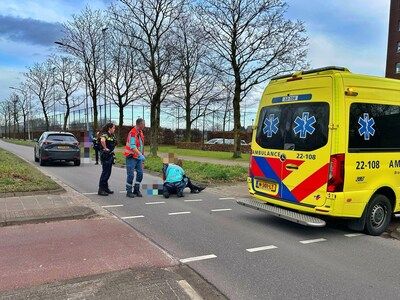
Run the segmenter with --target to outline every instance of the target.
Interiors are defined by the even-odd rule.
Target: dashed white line
[[[111,208],[118,207],[122,207],[125,205],[120,204],[118,205],[106,205],[101,207],[104,208]]]
[[[366,234],[358,233],[354,233],[350,234],[345,234],[346,237],[353,237],[362,236]]]
[[[122,193],[120,194],[125,193],[126,193],[126,191],[119,191],[119,193]]]
[[[120,218],[125,220],[126,219],[133,219],[140,218],[144,218],[144,215],[137,215],[135,216],[130,216],[122,217]]]
[[[178,282],[178,283],[186,293],[189,297],[192,300],[201,300],[203,299],[192,287],[186,280],[181,280],[176,282]]]
[[[300,243],[304,244],[308,244],[320,242],[326,241],[326,239],[322,238],[318,238],[320,239],[315,239],[300,241]]]
[[[150,202],[144,203],[147,205],[163,204],[165,204],[165,201],[160,201],[158,202]]]
[[[207,255],[194,257],[182,259],[180,259],[181,264],[182,263],[186,263],[191,262],[204,260],[209,259],[216,258],[217,256],[213,254],[209,254],[211,255]]]
[[[194,199],[190,200],[184,200],[184,202],[200,202],[204,200],[201,199]]]
[[[215,212],[230,211],[233,209],[227,208],[229,209],[213,209],[210,211]]]
[[[270,246],[265,246],[253,248],[246,249],[246,251],[250,252],[254,252],[268,250],[276,249],[277,247],[273,245],[268,245]]]
[[[233,200],[236,198],[232,197],[222,197],[224,198],[219,198],[219,200]]]
[[[188,214],[192,213],[189,211],[185,211],[181,212],[178,212],[168,213],[168,215],[177,215]]]
[[[85,195],[94,195],[99,193],[97,192],[85,192],[81,194]]]
[[[395,217],[400,217],[400,214],[398,212],[396,215],[395,213]]]

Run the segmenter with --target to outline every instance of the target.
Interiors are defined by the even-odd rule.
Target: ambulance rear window
[[[256,138],[257,144],[266,149],[288,150],[307,151],[312,151],[320,148],[326,145],[328,139],[329,107],[328,103],[322,102],[313,102],[311,103],[297,103],[274,105],[265,107],[261,110]]]

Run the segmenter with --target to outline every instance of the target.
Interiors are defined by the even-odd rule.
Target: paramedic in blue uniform
[[[190,180],[185,174],[185,172],[182,167],[182,160],[177,159],[176,164],[172,163],[167,163],[163,164],[163,178],[164,182],[163,189],[163,196],[168,199],[171,194],[177,194],[178,197],[184,197],[183,192],[186,187],[190,188],[191,193],[198,193],[202,191],[205,187],[200,187],[193,184]]]
[[[114,151],[116,143],[116,139],[114,135],[115,129],[115,125],[112,123],[107,123],[102,129],[100,135],[100,145],[101,143],[100,157],[102,164],[102,171],[99,183],[98,195],[105,196],[109,195],[115,193],[109,189],[108,181],[111,175],[111,172],[114,159]]]

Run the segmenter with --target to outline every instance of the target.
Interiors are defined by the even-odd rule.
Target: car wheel
[[[39,162],[39,158],[36,156],[36,152],[34,149],[34,160],[35,162]]]
[[[39,154],[39,162],[40,166],[44,166],[46,163],[42,158],[41,154]]]
[[[392,213],[392,206],[389,199],[383,195],[377,194],[372,197],[368,205],[366,215],[366,223],[365,229],[368,234],[376,236],[382,234],[387,228],[390,222]]]
[[[80,158],[79,160],[75,160],[74,163],[75,166],[80,166],[81,162]]]

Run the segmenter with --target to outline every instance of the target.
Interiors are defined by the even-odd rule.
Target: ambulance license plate
[[[262,181],[256,180],[256,189],[257,189],[264,192],[269,193],[276,193],[277,191],[277,184],[272,182],[264,181]]]

